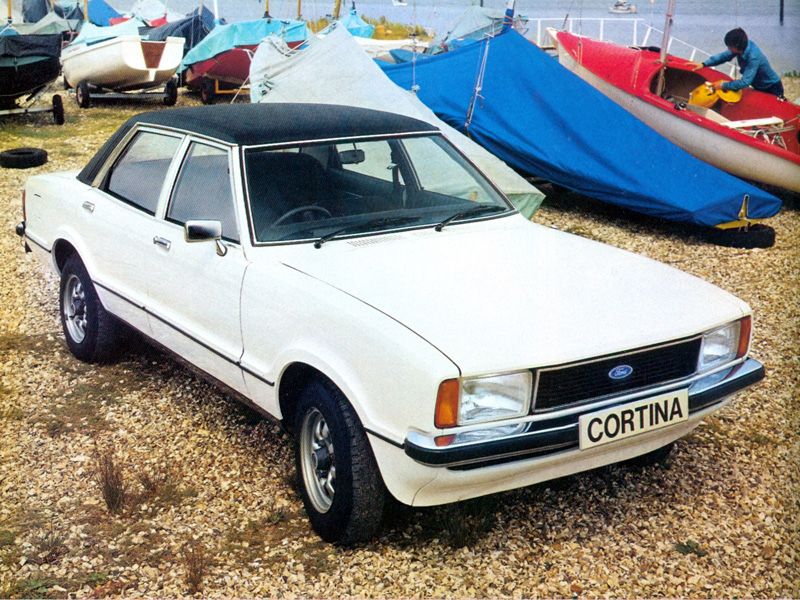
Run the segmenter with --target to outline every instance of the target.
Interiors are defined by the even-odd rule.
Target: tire
[[[216,96],[215,87],[215,83],[213,80],[204,78],[201,82],[200,89],[200,97],[203,104],[209,105],[214,103]]]
[[[652,451],[625,461],[625,465],[632,468],[642,468],[656,466],[666,466],[669,458],[676,443],[672,442]]]
[[[77,104],[81,108],[89,108],[91,104],[90,87],[87,81],[84,80],[79,82],[75,90],[75,95]]]
[[[100,301],[90,277],[78,255],[74,254],[67,259],[62,271],[59,298],[59,311],[68,348],[73,355],[80,360],[91,363],[109,362],[119,355],[125,330],[123,325],[105,310]]]
[[[166,84],[164,90],[164,96],[163,101],[164,105],[169,106],[173,106],[176,104],[178,96],[178,90],[177,83],[175,79],[170,79]]]
[[[345,545],[369,540],[376,534],[381,524],[387,493],[366,435],[357,416],[342,393],[330,381],[319,379],[309,383],[301,393],[294,421],[294,437],[296,470],[301,496],[313,528],[325,541]],[[327,475],[331,487],[327,488],[320,480]]]
[[[46,163],[48,159],[47,153],[44,149],[23,147],[0,152],[0,166],[7,168],[24,169],[40,166]]]
[[[59,125],[63,125],[65,122],[65,118],[63,101],[60,95],[55,94],[52,99],[52,105],[53,119],[55,124]]]
[[[739,229],[726,229],[712,228],[707,233],[707,240],[719,246],[748,249],[759,248],[768,248],[773,246],[775,242],[775,231],[772,227],[761,224],[753,224],[747,230]]]

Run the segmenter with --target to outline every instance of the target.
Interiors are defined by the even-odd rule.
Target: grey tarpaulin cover
[[[279,39],[272,37],[265,40],[260,44],[251,64],[250,77],[252,102],[301,102],[355,106],[393,112],[425,121],[435,126],[501,189],[525,217],[530,217],[540,205],[545,196],[499,159],[439,119],[411,93],[403,90],[390,81],[360,47],[344,27],[335,27],[323,36],[312,37],[303,49],[292,51]],[[442,180],[440,191],[448,190],[448,182]]]

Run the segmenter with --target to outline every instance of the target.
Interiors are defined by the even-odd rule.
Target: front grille
[[[619,394],[687,377],[695,373],[701,341],[700,337],[690,340],[665,346],[618,355],[576,365],[541,369],[537,373],[538,378],[533,401],[534,412],[548,411],[606,396]],[[609,371],[621,365],[631,366],[633,371],[626,379],[616,380],[609,377]]]

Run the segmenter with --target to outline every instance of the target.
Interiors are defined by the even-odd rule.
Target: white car
[[[370,110],[319,105],[265,104],[188,108],[141,114],[123,125],[81,172],[31,176],[25,189],[25,220],[17,228],[26,246],[61,276],[60,306],[66,340],[74,356],[92,362],[112,359],[124,328],[135,329],[189,363],[262,412],[282,421],[294,433],[298,479],[311,524],[325,540],[348,544],[376,534],[387,495],[414,506],[443,504],[524,486],[636,457],[663,459],[672,444],[740,390],[764,377],[763,365],[748,356],[752,313],[746,303],[703,281],[657,262],[529,222],[432,126],[413,119]]]

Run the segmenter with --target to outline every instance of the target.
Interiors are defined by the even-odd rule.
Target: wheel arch
[[[340,391],[357,414],[357,410],[345,389],[321,369],[306,362],[296,361],[286,365],[277,384],[277,391],[278,401],[281,417],[285,428],[290,431],[294,422],[296,408],[303,389],[311,381],[320,379],[336,387]]]
[[[61,274],[67,261],[72,255],[77,255],[80,259],[80,254],[74,245],[69,241],[63,238],[59,238],[54,243],[51,250],[53,262],[58,273]]]

